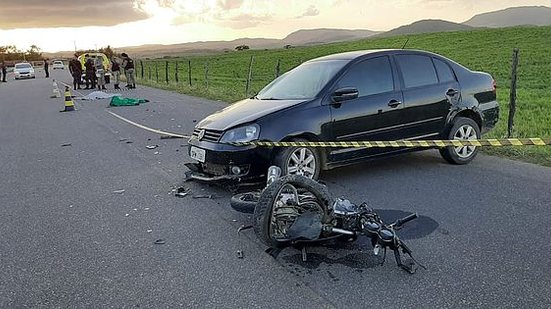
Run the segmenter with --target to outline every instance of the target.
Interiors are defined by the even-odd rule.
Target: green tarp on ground
[[[117,96],[111,99],[110,106],[114,107],[121,106],[134,106],[149,102],[150,101],[145,99],[125,98]]]

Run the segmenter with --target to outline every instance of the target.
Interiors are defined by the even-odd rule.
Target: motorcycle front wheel
[[[306,177],[298,175],[288,175],[277,180],[264,189],[255,208],[253,216],[253,225],[254,231],[258,238],[266,245],[273,248],[283,247],[290,242],[286,234],[289,228],[298,217],[306,212],[316,212],[320,215],[322,224],[330,223],[330,211],[331,205],[334,201],[326,186]]]

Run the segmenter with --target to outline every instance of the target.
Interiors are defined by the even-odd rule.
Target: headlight
[[[220,142],[224,143],[235,142],[248,142],[259,139],[260,128],[257,124],[253,124],[249,125],[232,129],[226,132],[221,139]]]

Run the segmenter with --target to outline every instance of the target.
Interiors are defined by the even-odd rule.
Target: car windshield
[[[15,67],[15,69],[27,69],[31,68],[31,65],[29,64],[16,64]]]
[[[261,100],[302,100],[315,98],[327,83],[333,76],[349,62],[345,60],[333,60],[331,61],[323,61],[309,62],[301,65],[278,78],[263,89],[259,93],[255,98]]]

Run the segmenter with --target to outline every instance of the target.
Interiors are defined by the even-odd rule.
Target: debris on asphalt
[[[62,144],[61,147],[69,147],[73,145],[70,143],[64,143],[66,144]]]
[[[154,152],[154,155],[160,155],[161,153],[157,151],[158,152]]]
[[[195,199],[213,199],[216,197],[213,195],[196,195],[192,197]]]
[[[154,244],[158,245],[162,245],[166,244],[166,241],[163,239],[159,239],[155,241]]]
[[[134,208],[133,211],[138,211],[138,209]]]
[[[129,217],[129,214],[126,214],[125,217]]]
[[[117,190],[113,191],[113,193],[118,194],[122,194],[127,190],[122,189],[121,190]]]
[[[129,141],[128,140],[128,138],[122,138],[118,141],[121,142]]]
[[[149,145],[145,147],[148,148],[146,149],[153,150],[159,147],[159,145]]]
[[[189,195],[189,191],[188,189],[183,187],[180,187],[176,189],[175,194],[176,197],[183,198]]]
[[[232,222],[237,222],[237,220],[235,219],[233,219]]]
[[[160,137],[161,140],[176,139],[183,139],[183,137],[181,136],[165,135]]]
[[[150,208],[146,208],[143,210],[148,211],[150,210]]]
[[[152,233],[152,230],[150,229],[146,231],[148,232],[146,233]]]
[[[193,123],[196,123],[197,121],[198,120],[193,120]]]
[[[73,205],[70,205],[69,208],[73,208]]]
[[[132,144],[134,142],[130,141],[126,141],[126,144]]]
[[[237,252],[237,256],[239,259],[243,259],[244,257],[243,251],[242,250],[238,250]]]

